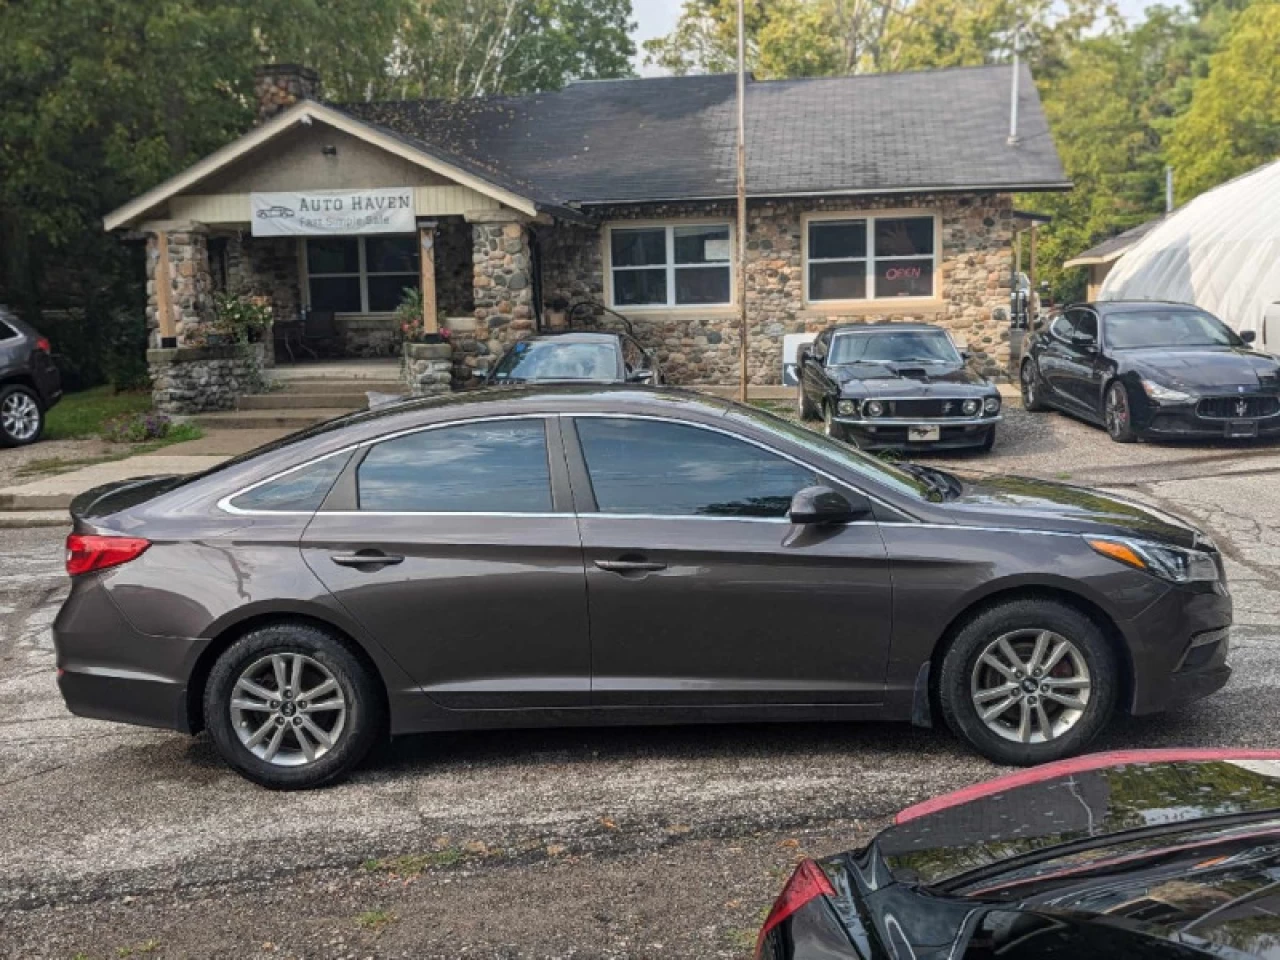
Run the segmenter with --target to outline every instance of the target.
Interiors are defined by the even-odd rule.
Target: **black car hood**
[[[831,375],[840,385],[844,395],[863,396],[869,393],[899,397],[955,396],[968,393],[983,394],[995,392],[990,383],[963,364],[925,364],[924,363],[862,363],[837,365],[828,369]],[[957,391],[957,387],[976,389]]]
[[[1175,389],[1202,392],[1234,392],[1234,388],[1244,386],[1251,392],[1261,389],[1280,391],[1280,361],[1273,357],[1243,348],[1153,348],[1115,351],[1115,356],[1132,371]]]
[[[1120,497],[1085,488],[1024,477],[961,474],[962,491],[945,505],[956,524],[1129,536],[1166,542],[1185,547],[1194,547],[1201,536],[1196,528],[1174,516]]]
[[[985,914],[987,931],[1023,914],[1026,934],[1048,918],[1114,933],[1098,942],[1114,948],[1104,956],[1182,957],[1181,946],[1254,956],[1274,955],[1280,941],[1280,751],[1135,751],[1078,758],[1025,771],[905,809],[867,848],[830,858],[821,864],[841,895],[832,904],[849,930],[895,926],[917,956],[964,957]],[[1158,940],[1171,949],[1144,951],[1131,935]],[[1079,929],[1070,935],[1078,945],[1094,936]],[[1013,956],[1038,956],[1035,950],[1014,951]],[[1060,950],[1042,955],[1073,956]]]

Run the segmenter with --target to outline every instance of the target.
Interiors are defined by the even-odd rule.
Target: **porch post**
[[[206,226],[189,222],[158,221],[141,226],[147,234],[148,318],[153,318],[160,346],[169,347],[182,346],[197,336],[201,328],[213,320],[212,299],[212,278],[209,265]]]
[[[511,343],[531,334],[533,329],[530,241],[527,218],[515,211],[504,209],[469,212],[464,216],[472,224],[475,316],[477,321],[476,337],[481,343],[487,342],[490,353],[496,357]]]
[[[154,297],[154,303],[151,307],[155,315],[160,347],[177,347],[172,305],[168,230],[160,230],[148,235],[148,264],[152,266],[149,288],[150,300]]]
[[[435,265],[434,258],[436,221],[420,221],[418,225],[420,265],[420,275],[423,311],[423,328],[428,333],[435,333],[439,330]]]

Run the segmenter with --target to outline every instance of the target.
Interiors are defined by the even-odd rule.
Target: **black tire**
[[[834,405],[829,401],[823,403],[821,413],[824,426],[824,434],[829,438],[849,443],[848,435],[843,425],[835,421],[836,412]]]
[[[816,413],[812,405],[808,399],[802,383],[797,386],[797,411],[799,418],[802,422],[811,421],[816,418]]]
[[[384,729],[383,700],[377,679],[344,642],[314,625],[292,622],[284,622],[255,629],[241,637],[217,659],[207,682],[203,704],[205,724],[224,760],[249,780],[270,789],[293,790],[313,788],[338,781],[350,773],[366,756]],[[287,658],[299,653],[327,670],[339,688],[347,706],[343,725],[331,748],[314,759],[296,766],[279,766],[256,755],[241,740],[231,714],[232,695],[244,671],[266,658],[279,654]],[[285,721],[286,737],[296,737]]]
[[[1034,361],[1028,358],[1024,360],[1020,369],[1020,385],[1024,410],[1031,412],[1042,412],[1049,409],[1041,398],[1042,387],[1035,366]]]
[[[0,447],[13,447],[29,445],[39,440],[43,433],[45,425],[45,410],[38,394],[29,387],[19,384],[12,384],[0,387]]]
[[[1109,722],[1118,696],[1119,678],[1116,653],[1102,631],[1088,616],[1071,606],[1053,599],[1026,598],[997,603],[980,611],[964,623],[943,657],[937,680],[937,697],[946,725],[988,759],[1001,764],[1026,766],[1053,761],[1081,752]],[[1049,631],[1071,642],[1087,666],[1090,686],[1088,701],[1073,725],[1052,739],[1039,742],[1022,742],[1001,736],[984,722],[975,703],[972,685],[979,660],[990,644],[1002,637],[1017,635],[1021,632]],[[1046,700],[1044,705],[1051,710],[1062,709]],[[1021,701],[1013,709],[1016,717]]]
[[[1108,386],[1104,399],[1104,424],[1111,439],[1118,443],[1134,443],[1138,438],[1132,424],[1132,403],[1127,388],[1118,380],[1113,382]]]
[[[996,439],[996,426],[991,426],[988,430],[980,446],[981,452],[989,452],[994,448]]]

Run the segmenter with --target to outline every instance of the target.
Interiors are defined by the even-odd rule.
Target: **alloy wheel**
[[[971,698],[977,716],[990,730],[1005,740],[1022,743],[1045,743],[1063,736],[1078,723],[1087,709],[1091,690],[1091,677],[1087,663],[1079,648],[1070,640],[1050,630],[1020,629],[1002,635],[987,645],[975,662],[971,676]]]
[[[1120,436],[1128,429],[1130,417],[1128,398],[1122,386],[1115,384],[1107,393],[1107,398],[1105,406],[1105,419],[1108,432],[1113,436]]]
[[[1029,363],[1025,363],[1021,370],[1021,380],[1022,396],[1024,407],[1028,408],[1034,405],[1036,399],[1035,394],[1034,372]]]
[[[0,425],[8,436],[19,442],[31,440],[38,432],[40,424],[40,411],[38,405],[30,395],[21,391],[16,391],[6,397],[0,410]]]
[[[235,685],[229,707],[233,728],[242,745],[260,759],[277,766],[294,767],[312,763],[330,751],[339,742],[346,724],[347,701],[333,672],[311,657],[296,653],[278,653],[261,658],[244,670]]]
[[[835,438],[834,414],[830,403],[824,405],[823,410],[823,431],[825,436],[829,438]]]

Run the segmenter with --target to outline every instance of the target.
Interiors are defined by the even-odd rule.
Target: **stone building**
[[[339,330],[337,351],[348,356],[392,356],[402,333],[393,314],[406,289],[421,289],[424,326],[453,330],[455,385],[467,385],[514,339],[565,323],[607,325],[624,314],[674,383],[725,384],[738,380],[741,327],[735,272],[735,79],[727,75],[576,82],[557,92],[467,100],[337,104],[323,101],[315,72],[275,65],[258,71],[259,123],[248,133],[106,217],[106,229],[146,235],[152,345],[162,353],[205,344],[218,289],[269,296],[277,325],[325,315]],[[1012,68],[996,66],[926,72],[747,83],[748,215],[745,271],[748,380],[756,385],[780,382],[784,336],[849,321],[928,320],[948,327],[988,372],[999,372],[1007,357],[1015,192],[1070,189],[1028,73],[1018,85],[1016,137],[1009,134]]]

